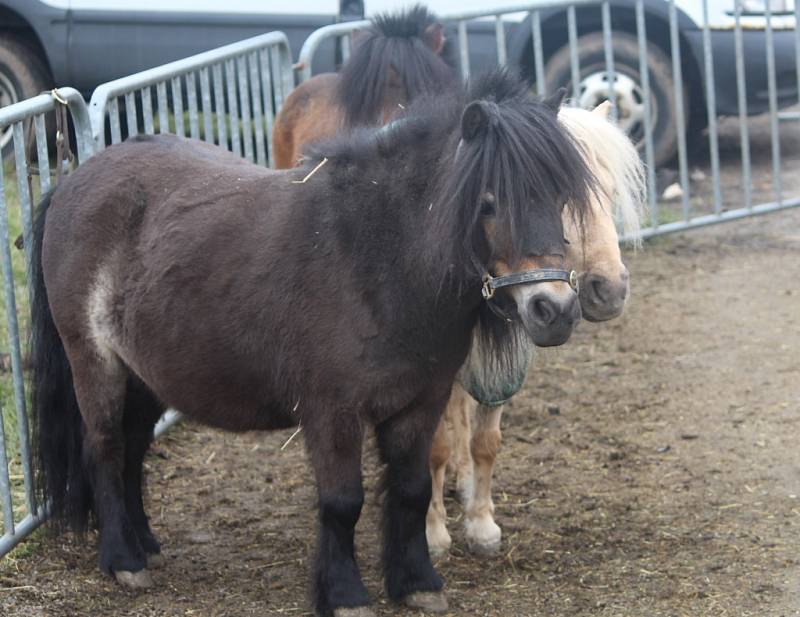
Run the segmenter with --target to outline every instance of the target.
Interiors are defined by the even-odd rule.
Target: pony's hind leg
[[[408,606],[431,612],[443,612],[447,610],[447,600],[442,590],[443,582],[431,563],[426,536],[426,515],[431,497],[431,480],[429,465],[432,437],[447,400],[441,400],[412,408],[386,420],[376,427],[378,445],[381,458],[386,466],[386,493],[384,501],[384,540],[383,559],[385,582],[389,597]]]
[[[123,421],[125,440],[125,459],[123,475],[126,508],[138,540],[147,557],[147,566],[152,569],[163,565],[160,545],[153,534],[145,513],[142,494],[143,484],[142,470],[144,457],[153,439],[153,429],[164,408],[146,386],[136,376],[130,376],[128,380]]]
[[[307,414],[303,419],[303,430],[307,450],[314,470],[318,493],[319,527],[313,579],[313,595],[317,614],[327,617],[375,617],[369,606],[370,598],[361,578],[356,559],[354,541],[355,527],[360,515],[364,499],[361,470],[361,459],[363,435],[360,419],[353,413]]]
[[[502,412],[502,406],[490,407],[479,405],[476,412],[474,430],[471,441],[471,453],[474,464],[474,493],[468,501],[465,516],[465,528],[468,546],[474,552],[481,554],[494,554],[499,551],[501,542],[501,530],[493,519],[494,509],[491,493],[493,469],[501,441],[500,423]]]
[[[444,495],[445,473],[450,454],[451,431],[447,427],[447,416],[450,412],[450,404],[436,431],[431,449],[430,464],[430,469],[432,484],[432,495],[426,518],[426,533],[428,545],[431,554],[435,556],[445,554],[450,548],[452,541],[446,526],[446,511],[444,503]]]
[[[142,588],[153,584],[146,570],[146,557],[127,512],[123,479],[126,446],[123,425],[123,420],[128,372],[119,359],[111,353],[100,353],[95,349],[88,349],[74,339],[65,338],[65,346],[72,370],[76,396],[85,428],[84,443],[84,457],[93,489],[95,510],[100,530],[99,563],[102,570],[115,576],[120,583],[130,588]]]

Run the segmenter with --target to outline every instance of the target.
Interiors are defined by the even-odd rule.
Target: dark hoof
[[[156,553],[152,554],[147,554],[147,568],[150,570],[160,569],[164,567],[166,563],[165,558],[162,553]]]
[[[334,617],[376,617],[376,615],[372,609],[363,605],[362,607],[344,607],[335,609],[333,613]]]
[[[126,571],[115,571],[114,575],[118,583],[124,587],[133,590],[140,590],[152,587],[154,583],[152,578],[147,570],[145,569],[136,572]]]
[[[410,608],[420,609],[429,612],[446,612],[448,609],[448,604],[445,592],[421,591],[412,593],[404,598],[403,603]]]

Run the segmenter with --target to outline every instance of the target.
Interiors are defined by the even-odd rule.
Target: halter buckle
[[[569,274],[569,284],[572,289],[577,293],[579,290],[579,283],[578,276],[575,270],[571,270]]]
[[[483,278],[483,283],[481,291],[483,299],[487,301],[494,297],[495,289],[491,285],[493,277],[487,273]]]

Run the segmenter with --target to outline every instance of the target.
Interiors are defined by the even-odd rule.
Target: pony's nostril
[[[604,279],[600,278],[593,278],[590,283],[592,293],[598,302],[605,303],[606,301],[604,285]]]
[[[553,323],[557,317],[557,313],[550,301],[546,299],[538,298],[540,299],[534,299],[533,304],[533,312],[536,319],[545,325],[549,325]]]

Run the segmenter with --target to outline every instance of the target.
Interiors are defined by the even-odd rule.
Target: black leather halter
[[[503,276],[493,277],[488,273],[483,277],[482,294],[483,298],[487,301],[492,299],[497,289],[504,287],[521,284],[554,281],[562,281],[566,282],[571,286],[573,290],[578,291],[578,281],[576,272],[549,268],[543,268],[524,271]]]

